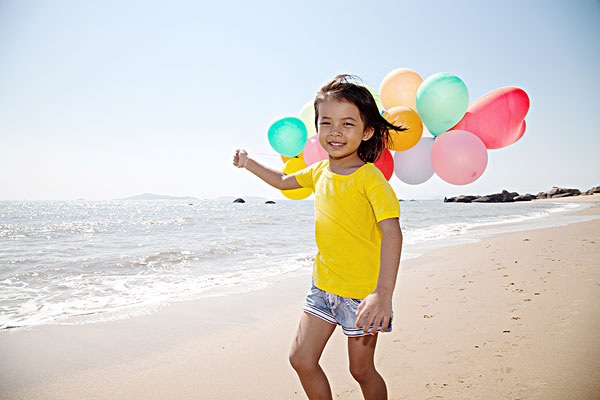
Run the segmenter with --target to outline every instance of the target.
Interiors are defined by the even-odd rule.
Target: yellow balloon
[[[283,162],[284,163],[285,163],[289,160],[296,158],[302,159],[303,161],[303,152],[300,153],[300,154],[294,157],[288,157],[281,155],[280,156]]]
[[[388,73],[381,82],[380,89],[380,97],[383,105],[386,110],[399,106],[406,106],[416,111],[416,93],[423,79],[417,72],[407,68],[399,68]]]
[[[390,131],[391,142],[388,146],[389,149],[396,151],[402,151],[410,149],[418,143],[422,136],[423,132],[423,124],[417,112],[407,107],[401,106],[392,108],[383,114],[383,117],[389,122],[396,126],[402,125],[403,127],[408,129],[404,131]]]
[[[309,188],[299,188],[301,189],[285,190],[281,190],[281,193],[286,197],[293,200],[301,200],[306,198],[310,196],[313,192],[313,190]],[[294,173],[303,169],[307,167],[303,159],[297,158],[292,158],[286,162],[284,167],[283,172],[287,175]]]
[[[316,129],[315,121],[314,100],[310,100],[303,106],[299,113],[299,117],[304,123],[307,129],[308,137],[309,138],[317,134]]]

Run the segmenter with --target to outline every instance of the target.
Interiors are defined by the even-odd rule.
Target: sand
[[[436,250],[416,259],[403,261],[394,299],[394,332],[380,336],[376,357],[377,366],[387,382],[391,399],[598,399],[600,391],[600,283],[600,219],[555,227],[496,235],[479,242]],[[258,292],[172,304],[149,315],[119,321],[73,326],[46,326],[0,332],[0,399],[301,399],[306,398],[286,358],[310,281],[309,275],[292,277]],[[348,372],[345,337],[337,329],[325,351],[322,364],[331,381],[335,399],[361,399],[360,390]],[[587,216],[600,215],[600,195],[562,199],[558,201],[597,203],[578,214]]]

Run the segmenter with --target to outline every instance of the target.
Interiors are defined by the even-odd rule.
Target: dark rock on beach
[[[509,192],[505,189],[500,193],[492,194],[481,196],[472,196],[464,195],[448,198],[444,198],[444,202],[471,203],[500,203],[522,201],[529,201],[537,199],[543,199],[558,198],[585,195],[591,195],[595,193],[600,193],[600,186],[596,186],[583,193],[576,189],[572,189],[555,187],[545,192],[539,192],[536,196],[529,193],[520,196],[517,192]]]
[[[515,202],[522,201],[530,201],[537,198],[534,195],[527,193],[528,194],[516,196],[514,199]]]
[[[245,203],[245,200],[241,198],[238,198],[234,200],[233,203]]]
[[[266,201],[265,204],[276,204],[275,201]]]

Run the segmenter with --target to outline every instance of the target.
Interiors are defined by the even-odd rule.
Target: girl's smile
[[[318,112],[318,134],[319,142],[329,155],[330,161],[339,160],[349,161],[350,162],[361,161],[357,153],[359,147],[363,140],[367,140],[371,137],[373,132],[372,128],[365,130],[364,124],[358,107],[354,104],[346,101],[330,100],[320,102]]]

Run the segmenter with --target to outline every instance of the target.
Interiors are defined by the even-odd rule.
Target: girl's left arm
[[[372,334],[376,334],[376,328],[382,325],[382,331],[386,330],[389,324],[391,318],[392,298],[398,272],[403,238],[398,218],[389,218],[379,222],[382,233],[380,264],[380,270],[377,287],[375,291],[364,299],[358,308],[356,327],[361,329],[361,326],[366,334],[372,324],[374,328]]]

